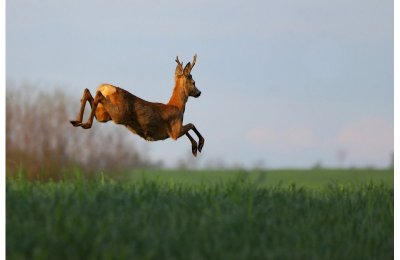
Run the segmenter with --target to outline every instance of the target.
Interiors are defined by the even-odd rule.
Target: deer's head
[[[197,56],[197,54],[193,57],[193,61],[191,64],[189,61],[183,69],[183,63],[180,62],[178,56],[175,61],[178,63],[176,68],[175,75],[175,80],[183,89],[183,90],[187,96],[199,97],[201,95],[201,91],[198,90],[195,84],[195,82],[191,74],[191,71],[195,64]]]

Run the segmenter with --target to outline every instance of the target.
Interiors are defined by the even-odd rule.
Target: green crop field
[[[110,179],[107,174],[98,173],[87,180],[75,172],[70,175],[76,177],[54,182],[28,181],[20,177],[8,177],[6,184],[6,259],[393,259],[393,218],[394,214],[393,199],[393,170],[284,170],[262,171],[173,171],[135,170],[124,174],[117,179]]]
[[[196,184],[200,183],[207,184],[214,184],[233,180],[239,177],[258,187],[263,187],[267,188],[282,185],[294,184],[298,186],[313,189],[323,189],[328,185],[337,184],[366,184],[371,182],[380,184],[380,182],[393,187],[393,170],[359,169],[321,169],[307,170],[285,169],[279,170],[255,170],[251,171],[239,170],[210,170],[206,171],[202,170],[181,171],[173,170],[168,171],[164,170],[135,170],[123,175],[124,180],[130,180],[137,181],[142,179],[174,183],[175,182],[186,184]]]

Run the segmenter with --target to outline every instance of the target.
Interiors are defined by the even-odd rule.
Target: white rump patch
[[[115,93],[117,89],[114,86],[106,84],[101,85],[98,89],[98,91],[100,91],[102,93],[104,97],[106,97]]]

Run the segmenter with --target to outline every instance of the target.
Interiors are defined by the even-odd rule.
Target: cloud
[[[330,144],[333,146],[340,147],[349,151],[350,156],[358,160],[375,160],[378,158],[389,158],[389,154],[393,152],[394,144],[394,132],[393,123],[381,118],[366,117],[368,118],[362,118],[356,121],[350,123],[344,126]]]
[[[389,161],[390,155],[393,151],[394,145],[394,134],[393,123],[383,118],[375,117],[364,117],[347,123],[340,127],[329,136],[323,137],[317,134],[312,127],[302,126],[294,126],[283,129],[272,126],[260,126],[254,127],[248,130],[245,135],[246,140],[254,145],[270,151],[289,154],[298,155],[303,152],[313,150],[314,156],[325,156],[324,160],[332,161],[338,151],[342,151],[346,153],[347,161],[350,165],[359,165],[364,166],[373,164],[379,166],[386,166]]]

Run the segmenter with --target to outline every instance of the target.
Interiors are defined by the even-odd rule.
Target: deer
[[[193,123],[183,124],[183,119],[186,103],[189,97],[193,97],[197,98],[201,95],[201,91],[197,88],[191,72],[196,62],[197,54],[195,54],[192,63],[188,62],[183,69],[183,62],[180,62],[178,56],[176,57],[175,82],[172,95],[167,104],[161,103],[150,102],[140,98],[121,88],[110,84],[102,84],[98,87],[94,99],[89,90],[85,88],[81,101],[81,108],[76,120],[69,122],[75,127],[81,127],[84,129],[91,129],[94,117],[99,123],[105,123],[111,120],[116,124],[123,125],[133,133],[138,135],[148,141],[153,141],[164,140],[169,138],[176,140],[185,134],[191,142],[193,156],[197,157],[197,151],[201,153],[205,140]],[[89,102],[91,109],[87,122],[82,123],[85,107],[87,102]],[[198,144],[195,140],[188,132],[192,129],[199,139]]]

